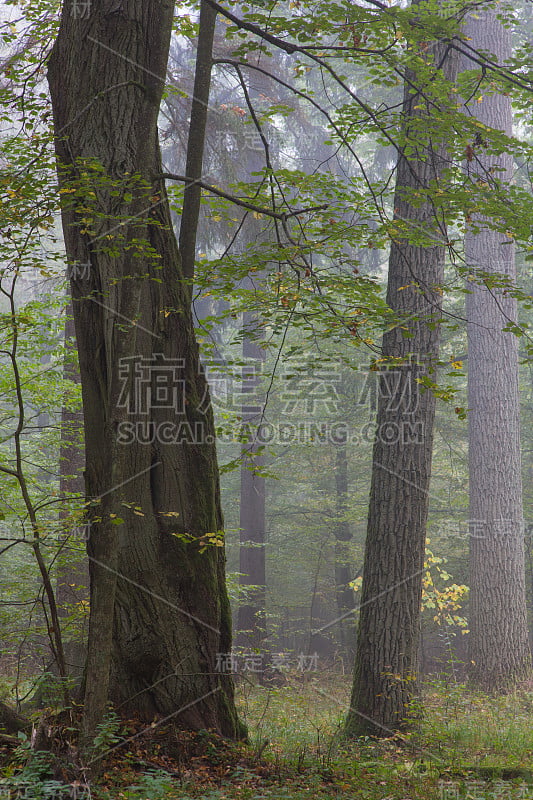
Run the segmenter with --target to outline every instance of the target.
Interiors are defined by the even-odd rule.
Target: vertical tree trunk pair
[[[470,673],[475,682],[487,688],[508,686],[528,674],[530,659],[525,604],[518,389],[518,350],[516,338],[501,328],[516,320],[516,303],[506,292],[484,286],[483,273],[501,273],[515,282],[513,245],[503,234],[491,230],[486,221],[478,217],[479,233],[468,232],[465,244],[466,256],[473,278],[467,300],[469,383],[469,446],[471,557]],[[373,469],[358,645],[351,706],[346,725],[347,734],[370,733],[383,736],[405,725],[416,683],[421,584],[430,474],[432,434],[435,400],[429,391],[421,395],[404,369],[394,395],[399,399],[418,397],[409,423],[414,431],[419,424],[422,437],[418,444],[387,445],[382,433],[402,419],[401,404],[391,414],[390,389],[380,392]],[[419,248],[396,242],[392,245],[389,266],[388,302],[395,311],[413,316],[406,325],[410,338],[404,340],[398,328],[383,337],[383,355],[390,358],[418,354],[421,378],[438,356],[438,325],[427,325],[438,320],[441,299],[430,291],[442,283],[445,248]],[[404,190],[441,182],[445,158],[445,143],[432,138],[425,153],[415,147],[408,159],[402,154],[399,161],[395,205],[397,216],[422,225],[444,238],[443,220],[440,227],[429,202],[414,208],[403,200]],[[468,20],[466,31],[471,46],[494,54],[499,64],[511,55],[509,35],[496,16],[496,9],[476,9],[475,17]],[[482,135],[469,168],[474,181],[508,183],[512,173],[512,156],[484,154]],[[511,134],[511,106],[507,97],[495,94],[482,99],[473,112],[483,125]],[[447,79],[453,81],[458,59],[435,46],[435,63],[440,61]],[[407,90],[404,102],[407,140],[416,105],[422,105],[421,99]]]

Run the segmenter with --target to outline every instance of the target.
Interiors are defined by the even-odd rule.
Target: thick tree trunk
[[[513,243],[504,234],[489,229],[478,216],[479,232],[468,231],[465,244],[466,261],[474,279],[469,284],[466,304],[468,339],[468,408],[470,500],[470,673],[474,681],[486,688],[500,688],[524,677],[530,667],[525,588],[525,567],[520,445],[520,417],[518,383],[518,340],[515,334],[501,330],[517,318],[516,301],[501,289],[488,288],[483,282],[483,273],[499,273],[508,277],[513,285],[516,277]],[[475,17],[468,21],[465,32],[474,48],[492,53],[499,64],[512,54],[510,35],[497,18],[497,9],[476,9]],[[512,179],[513,161],[511,154],[487,155],[481,142],[472,146],[474,157],[467,166],[472,181],[507,183]],[[481,101],[472,103],[471,112],[483,125],[512,135],[512,112],[510,99],[500,94],[486,94]],[[474,68],[473,64],[466,63],[464,68]]]
[[[110,699],[125,711],[150,719],[155,715],[171,716],[179,727],[215,729],[226,736],[243,734],[234,710],[232,676],[217,671],[217,654],[231,652],[230,615],[224,580],[224,548],[210,543],[222,527],[213,421],[207,385],[200,367],[189,302],[190,290],[183,276],[161,171],[157,121],[164,80],[173,15],[173,3],[153,0],[99,0],[85,20],[73,16],[65,5],[49,68],[66,247],[70,263],[89,264],[88,274],[71,281],[83,394],[86,450],[86,494],[92,504],[90,541],[91,603],[84,734],[89,741]]]
[[[424,559],[435,406],[435,397],[431,391],[421,391],[419,379],[429,376],[432,381],[439,350],[439,325],[445,257],[445,226],[429,200],[416,204],[410,202],[409,191],[426,192],[435,181],[442,181],[445,165],[445,146],[438,128],[439,107],[427,101],[427,84],[425,96],[415,93],[406,85],[403,108],[405,151],[399,158],[394,206],[397,220],[407,220],[413,234],[420,230],[437,243],[433,246],[415,246],[405,239],[393,241],[389,262],[387,302],[406,321],[383,336],[383,355],[393,366],[385,369],[380,377],[376,436],[375,440],[354,684],[346,728],[348,735],[368,734],[385,736],[404,726],[416,685],[422,579]],[[434,64],[439,65],[448,81],[455,80],[456,59],[443,42],[430,47]],[[417,85],[417,76],[410,74],[410,85]]]

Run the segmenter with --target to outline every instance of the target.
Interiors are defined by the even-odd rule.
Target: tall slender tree
[[[334,528],[335,540],[335,559],[334,568],[336,603],[339,620],[339,629],[341,649],[343,660],[352,661],[355,654],[355,648],[356,636],[353,611],[355,604],[354,592],[350,584],[352,577],[352,566],[350,562],[350,545],[352,538],[351,524],[347,518],[349,485],[348,476],[348,447],[345,435],[335,447],[334,460],[334,474],[336,494],[336,509],[337,517]]]
[[[512,239],[491,227],[491,219],[474,214],[465,240],[465,256],[470,275],[466,305],[468,340],[468,405],[470,520],[470,670],[473,680],[488,688],[502,687],[524,677],[530,667],[530,651],[527,626],[520,442],[520,416],[518,382],[518,340],[514,333],[503,329],[517,320],[517,302],[501,284],[498,275],[513,285],[516,278],[514,245]],[[509,152],[490,152],[490,130],[512,135],[512,109],[509,97],[482,83],[467,109],[481,124],[480,133],[468,151],[467,172],[475,190],[476,183],[489,184],[494,191],[505,190],[512,178],[513,158]],[[492,54],[497,64],[503,64],[512,54],[510,34],[498,18],[497,7],[479,8],[477,4],[466,23],[465,32],[472,47]],[[472,62],[464,61],[464,69],[478,68]]]
[[[265,603],[266,599],[266,568],[265,545],[266,521],[265,515],[266,487],[265,477],[259,472],[266,463],[256,436],[242,447],[240,478],[240,537],[239,560],[240,586],[246,588],[246,597],[239,605],[237,621],[237,644],[258,648],[266,637]],[[255,315],[246,311],[243,317],[243,354],[244,362],[242,420],[248,429],[260,435],[262,410],[259,404],[260,369],[265,359],[265,350],[254,339],[254,328],[258,326]]]
[[[431,186],[444,184],[444,172],[447,166],[445,133],[438,127],[446,99],[441,79],[454,82],[458,60],[446,41],[437,41],[423,51],[432,76],[423,80],[411,70],[407,70],[403,107],[403,133],[398,162],[394,205],[396,222],[403,235],[392,240],[389,262],[387,302],[403,321],[383,336],[382,355],[391,368],[382,370],[380,381],[360,613],[353,688],[346,728],[347,735],[366,733],[385,735],[404,726],[416,683],[421,597],[432,452],[435,397],[431,391],[421,391],[421,381],[433,379],[439,352],[439,325],[446,250],[446,225],[427,193]],[[428,237],[420,243],[420,231]],[[434,92],[433,80],[440,89]]]

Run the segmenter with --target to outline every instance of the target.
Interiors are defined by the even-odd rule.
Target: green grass
[[[344,681],[335,676],[320,676],[308,677],[303,681],[293,680],[286,686],[272,689],[245,683],[240,688],[237,701],[239,712],[248,727],[251,743],[254,748],[281,754],[288,759],[305,750],[320,754],[330,745],[335,733],[339,730],[349,701],[350,687],[348,681]]]
[[[446,685],[435,683],[427,685],[424,697],[424,714],[420,727],[412,739],[430,750],[435,756],[439,756],[452,764],[468,763],[480,766],[485,765],[533,769],[533,692],[524,690],[500,696],[491,696],[468,689],[463,685]]]
[[[138,753],[122,753],[109,763],[98,787],[92,788],[91,800],[305,800],[330,800],[341,798],[360,800],[524,800],[533,797],[533,692],[525,690],[494,698],[458,684],[427,683],[424,693],[424,711],[415,731],[379,742],[367,738],[346,742],[340,735],[351,689],[349,678],[323,674],[293,675],[286,686],[270,689],[244,682],[238,689],[238,708],[249,729],[250,746],[219,745],[206,734],[207,750],[179,764],[177,777],[149,762],[158,750],[147,752],[144,769]],[[42,800],[45,784],[35,781],[32,792],[23,795],[29,799]]]
[[[426,683],[423,693],[423,712],[415,731],[404,738],[407,745],[421,757],[439,764],[444,761],[454,767],[463,763],[522,768],[533,767],[533,691],[521,691],[494,697],[469,689],[464,685],[433,681]],[[253,746],[257,748],[268,739],[268,749],[282,753],[289,758],[305,748],[311,753],[323,754],[325,749],[336,751],[335,738],[341,727],[349,702],[350,682],[346,679],[320,675],[303,684],[294,682],[285,687],[273,689],[247,685],[241,688],[238,701],[240,713],[248,725]],[[366,741],[362,755],[368,752],[380,753],[380,745]]]

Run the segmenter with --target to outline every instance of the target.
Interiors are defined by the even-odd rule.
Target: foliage
[[[449,584],[451,577],[441,565],[446,563],[446,558],[434,556],[430,550],[426,549],[425,572],[423,577],[422,608],[430,611],[433,615],[433,620],[439,625],[446,625],[451,627],[458,626],[465,629],[467,625],[467,619],[457,613],[461,608],[461,603],[468,591],[467,585]],[[468,632],[463,629],[463,633]]]
[[[52,775],[53,767],[51,754],[43,751],[39,752],[33,752],[29,738],[23,733],[18,734],[20,742],[13,755],[13,763],[8,772],[8,777],[0,778],[0,790],[5,787],[8,797],[15,796],[27,797],[32,800],[64,795],[64,784],[60,781],[53,779]],[[12,772],[13,767],[18,768],[16,772]]]
[[[468,586],[450,583],[451,577],[442,565],[448,562],[446,558],[436,556],[426,547],[422,588],[422,609],[431,613],[434,622],[441,626],[466,628],[467,622],[466,618],[457,613],[461,608],[462,601],[468,593]],[[363,582],[360,576],[350,583],[354,591],[359,591]],[[427,539],[426,545],[431,541]],[[464,629],[462,633],[468,633]]]
[[[226,746],[211,739],[205,731],[197,739],[210,743],[201,757],[188,758],[185,762],[160,755],[151,755],[161,766],[142,764],[142,758],[150,759],[148,741],[130,754],[121,747],[111,755],[102,778],[89,789],[93,800],[110,800],[123,797],[128,800],[216,800],[302,800],[311,794],[319,798],[353,797],[357,800],[441,800],[445,791],[463,800],[473,796],[518,800],[531,795],[533,776],[530,767],[533,750],[531,729],[532,695],[527,687],[502,700],[470,690],[462,684],[433,682],[424,686],[425,715],[417,732],[380,741],[364,738],[348,744],[339,740],[336,733],[349,692],[349,681],[324,672],[312,680],[300,684],[293,675],[287,687],[272,689],[245,685],[240,693],[240,704],[251,733],[251,746],[231,752]],[[33,754],[28,766],[29,743],[23,739],[10,768],[5,770],[0,786],[28,792],[28,797],[84,798],[90,797],[86,786],[63,783],[51,777],[48,754]]]
[[[109,711],[101,723],[97,726],[97,733],[93,741],[94,758],[99,758],[120,741],[119,735],[121,724],[119,717],[113,711]]]
[[[206,169],[213,183],[265,210],[253,211],[206,192],[195,292],[205,359],[222,350],[225,374],[239,370],[242,311],[257,313],[267,355],[263,387],[268,393],[263,413],[282,419],[283,364],[310,359],[315,370],[329,361],[339,365],[347,391],[341,403],[334,392],[335,414],[319,412],[320,424],[338,417],[349,420],[354,437],[349,447],[351,481],[347,517],[355,534],[349,552],[356,571],[361,566],[372,436],[360,435],[372,416],[354,400],[358,370],[380,362],[380,335],[397,322],[384,300],[384,265],[391,242],[406,238],[416,244],[431,245],[433,233],[395,218],[392,197],[397,150],[420,145],[437,129],[449,136],[452,157],[445,187],[421,187],[409,196],[413,206],[428,197],[447,222],[449,263],[445,286],[444,351],[438,376],[426,386],[456,409],[439,409],[432,542],[440,557],[428,554],[423,600],[428,624],[465,627],[460,605],[466,598],[465,585],[451,583],[444,564],[463,581],[466,543],[439,523],[442,510],[465,518],[465,429],[463,301],[473,280],[517,297],[523,305],[520,324],[512,329],[523,338],[523,359],[529,358],[531,291],[527,260],[518,287],[497,275],[474,274],[465,266],[461,237],[477,215],[490,217],[500,234],[517,242],[523,259],[531,259],[531,44],[527,40],[527,7],[502,9],[518,43],[511,63],[495,70],[482,52],[478,68],[464,72],[454,88],[435,76],[429,40],[440,35],[464,47],[458,25],[469,5],[463,2],[424,2],[416,6],[297,1],[226,6],[238,21],[227,18],[215,68],[215,87]],[[78,527],[83,509],[76,498],[61,498],[64,520],[58,521],[59,404],[79,409],[79,390],[61,373],[67,352],[61,340],[64,321],[63,253],[55,222],[58,208],[47,92],[43,83],[43,60],[57,29],[57,2],[15,3],[32,38],[21,36],[20,26],[5,25],[2,39],[19,50],[7,62],[2,90],[4,131],[0,179],[3,195],[0,282],[9,291],[13,280],[26,282],[16,299],[15,320],[4,296],[0,305],[0,349],[10,351],[15,323],[20,335],[17,362],[25,392],[24,469],[39,515],[40,541],[52,576],[62,560],[83,551],[84,543],[73,535],[65,548],[60,538]],[[269,480],[269,612],[273,644],[282,643],[289,627],[298,627],[300,643],[316,625],[314,600],[331,609],[333,599],[334,446],[317,441],[267,447]],[[9,549],[0,568],[6,599],[0,609],[3,647],[14,653],[21,640],[30,673],[36,671],[36,653],[44,659],[40,638],[47,628],[39,578],[28,552],[27,515],[13,477],[3,474],[0,507],[2,531],[8,529]],[[296,691],[264,694],[281,714],[257,729],[258,747],[265,735],[273,742],[285,730],[293,763],[302,737],[309,753],[327,728],[333,730],[342,706],[317,705],[335,721],[314,718],[315,729],[306,725],[318,697],[295,699],[305,685]],[[236,473],[245,434],[224,436],[238,427],[238,409],[219,406],[220,455],[228,467],[225,489],[229,566],[235,572],[237,557]],[[461,97],[473,95],[481,101],[492,91],[510,92],[520,117],[514,138],[485,128],[462,114]],[[369,797],[403,797],[407,766],[379,764],[380,754],[357,774],[346,787],[338,776],[335,791],[364,792]],[[177,174],[187,112],[184,74],[179,74],[176,88],[168,90],[165,159]],[[430,128],[421,122],[410,129],[410,142],[399,136],[401,89],[407,70],[426,93],[434,112]],[[511,149],[517,165],[516,185],[505,188],[494,174],[485,181],[469,180],[468,166],[479,151],[496,153]],[[90,194],[96,187],[126,199],[136,178],[112,182],[100,175],[95,161],[88,179],[65,191],[86,202],[85,231],[95,224]],[[0,466],[12,465],[13,366],[3,356],[0,362],[0,413],[8,431],[0,444]],[[174,69],[180,69],[180,48],[197,35],[194,12],[189,4],[175,18],[180,39]],[[164,777],[155,773],[130,791],[155,796],[167,790]],[[67,633],[79,628],[87,609],[81,601],[63,625]],[[472,722],[460,704],[447,706],[462,718],[463,741]],[[476,745],[489,752],[494,731],[481,743],[473,737],[467,758],[474,757]],[[309,785],[287,789],[288,793],[329,792],[328,786]],[[100,746],[114,742],[115,721],[102,728]],[[284,50],[252,31],[267,32],[295,50]],[[181,184],[169,189],[178,215],[183,194]],[[521,753],[529,753],[525,728],[520,720]],[[250,147],[250,131],[263,136],[259,150]],[[265,786],[264,796],[283,796],[284,788]],[[259,796],[242,780],[238,796]],[[443,102],[450,89],[458,98],[455,107]],[[525,469],[531,469],[530,445],[525,443]],[[201,545],[220,543],[218,531]],[[239,236],[252,220],[252,237]],[[40,414],[50,417],[46,426],[36,425]],[[209,794],[223,798],[225,789],[209,789]],[[509,757],[517,742],[509,731]],[[530,393],[531,381],[524,369],[523,382]],[[429,797],[438,789],[422,784]],[[289,420],[302,417],[301,404]]]

